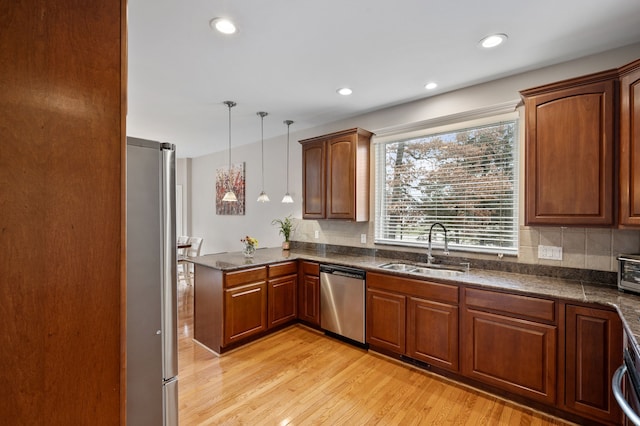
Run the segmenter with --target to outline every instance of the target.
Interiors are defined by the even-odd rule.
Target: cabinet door
[[[565,366],[565,404],[567,409],[596,419],[617,423],[621,422],[621,413],[612,393],[611,381],[614,372],[622,363],[622,327],[620,318],[616,312],[571,305],[566,305]]]
[[[408,302],[407,347],[407,355],[415,359],[420,360],[432,365],[452,370],[458,371],[458,307],[452,305],[411,297]]]
[[[367,296],[366,314],[367,320],[366,327],[367,341],[369,344],[381,349],[385,349],[398,354],[404,354],[406,347],[405,329],[406,321],[406,297],[401,295],[372,289],[367,289]]]
[[[224,316],[224,345],[238,341],[267,329],[267,283],[263,281],[225,290],[224,293],[225,302],[224,307],[225,311]]]
[[[329,219],[355,219],[355,160],[356,134],[351,135],[345,135],[332,139],[327,142],[327,192],[326,217]]]
[[[556,404],[556,377],[557,363],[556,358],[557,336],[557,327],[509,317],[467,309],[464,315],[464,332],[462,341],[462,371],[467,376],[493,386],[551,405]]]
[[[295,275],[286,276],[268,281],[268,319],[269,327],[277,326],[296,319],[297,315],[297,276]]]
[[[325,218],[325,200],[326,190],[325,163],[326,159],[325,154],[325,141],[317,141],[303,144],[302,149],[303,175],[303,219],[321,219]]]
[[[620,149],[620,224],[624,226],[640,226],[640,61],[637,61],[622,69],[621,88]]]
[[[568,84],[568,88],[559,88],[547,93],[525,98],[526,118],[525,186],[525,221],[527,225],[613,225],[614,161],[614,114],[615,84],[613,80],[575,86]]]
[[[303,274],[303,277],[299,287],[299,303],[298,307],[299,313],[299,319],[308,323],[319,326],[320,324],[320,281],[318,276],[307,274]]]

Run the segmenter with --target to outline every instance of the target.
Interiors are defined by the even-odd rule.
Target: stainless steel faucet
[[[448,256],[449,252],[448,247],[447,230],[445,226],[438,222],[436,222],[431,225],[429,232],[428,239],[428,247],[427,264],[431,264],[434,259],[432,255],[432,231],[435,226],[438,225],[444,230],[444,250],[443,254]]]

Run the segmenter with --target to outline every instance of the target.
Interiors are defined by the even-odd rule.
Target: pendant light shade
[[[236,106],[236,103],[232,101],[225,101],[224,104],[228,107],[229,115],[229,136],[228,159],[229,160],[228,167],[228,172],[226,186],[227,191],[223,197],[222,201],[227,202],[237,202],[237,198],[231,187],[231,125],[231,108]]]
[[[282,200],[282,203],[292,203],[294,202],[289,192],[289,149],[290,125],[294,123],[292,120],[285,120],[283,123],[287,125],[287,142],[286,175],[286,192]]]
[[[261,117],[261,174],[262,172],[261,179],[261,191],[257,200],[259,202],[269,202],[270,200],[264,189],[264,124],[264,117],[268,115],[268,112],[257,112],[257,115]]]

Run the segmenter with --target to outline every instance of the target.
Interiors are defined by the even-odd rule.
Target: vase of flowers
[[[241,239],[241,241],[244,245],[243,252],[242,250],[243,255],[247,258],[251,258],[254,256],[258,243],[257,239],[253,238],[249,236],[245,236],[245,238]]]

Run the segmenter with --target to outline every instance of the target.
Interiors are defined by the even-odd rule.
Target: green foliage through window
[[[377,164],[376,241],[382,243],[415,245],[426,244],[429,227],[435,222],[440,222],[447,227],[450,247],[464,250],[479,251],[516,252],[518,231],[517,174],[517,128],[515,120],[405,140],[377,144],[376,158]],[[438,233],[433,240],[443,242],[441,230],[437,227]]]

